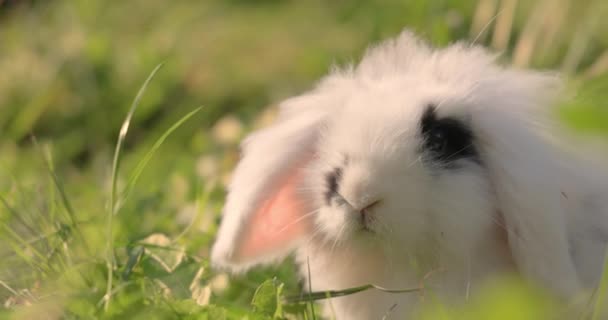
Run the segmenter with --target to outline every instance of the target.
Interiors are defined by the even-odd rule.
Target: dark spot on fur
[[[421,134],[423,139],[422,150],[428,158],[434,163],[449,168],[457,167],[459,160],[471,160],[476,163],[480,163],[478,155],[473,144],[473,134],[470,128],[460,120],[448,117],[444,118],[439,118],[437,114],[435,105],[429,105],[425,111],[421,119]]]
[[[340,179],[342,175],[342,169],[340,168],[335,168],[334,170],[328,173],[325,177],[327,189],[325,193],[325,200],[328,205],[331,203],[331,200],[338,190],[339,184]]]

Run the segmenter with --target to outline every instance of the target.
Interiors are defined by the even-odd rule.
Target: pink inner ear
[[[297,194],[297,187],[301,179],[300,174],[296,173],[288,177],[275,193],[267,200],[263,202],[259,209],[254,213],[240,240],[241,244],[237,250],[237,255],[238,259],[259,257],[283,250],[309,232],[310,222],[304,215],[307,213],[306,208],[301,198]]]

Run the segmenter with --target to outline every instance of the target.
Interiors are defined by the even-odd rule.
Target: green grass
[[[368,1],[249,1],[139,0],[116,2],[96,0],[14,1],[12,5],[0,4],[0,254],[0,317],[21,319],[54,318],[78,319],[109,318],[275,319],[295,315],[300,319],[319,319],[311,300],[372,288],[351,288],[343,292],[301,294],[306,284],[298,283],[291,260],[272,268],[258,268],[243,276],[229,277],[208,267],[209,250],[213,241],[230,172],[238,158],[238,141],[249,131],[263,124],[275,102],[308,89],[334,63],[344,64],[357,59],[367,45],[398,33],[404,27],[412,28],[439,46],[460,39],[472,39],[505,52],[501,59],[525,67],[560,69],[566,74],[572,98],[561,106],[559,116],[574,130],[605,139],[608,133],[608,40],[605,36],[607,7],[603,0],[518,1],[511,16],[506,0]],[[491,285],[467,306],[441,306],[430,300],[422,319],[600,319],[599,310],[605,308],[606,278],[592,301],[585,301],[587,313],[573,315],[568,306],[560,305],[537,290],[508,278]]]

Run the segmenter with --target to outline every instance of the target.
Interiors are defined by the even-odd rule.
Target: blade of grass
[[[151,72],[139,90],[133,101],[120,130],[115,149],[112,166],[110,199],[108,215],[108,220],[106,229],[107,235],[106,261],[107,267],[107,284],[106,293],[104,296],[104,310],[107,311],[109,307],[112,293],[112,284],[114,263],[113,244],[113,216],[117,213],[116,196],[118,171],[120,163],[120,154],[124,140],[128,131],[131,120],[148,85],[160,68],[162,67],[163,63],[159,63]]]
[[[307,257],[307,264],[308,280],[308,284],[309,288],[308,297],[311,298],[312,288],[312,284],[311,273],[310,268],[309,257]],[[315,313],[313,300],[309,300],[308,303],[311,311],[312,319],[315,320],[316,320],[316,316]]]
[[[49,220],[52,221],[56,221],[57,211],[57,205],[56,201],[57,197],[57,189],[55,181],[52,174],[49,174],[49,185],[55,185],[55,188],[49,188],[48,193],[49,191],[48,198],[48,204],[49,206],[48,210]],[[51,167],[54,172],[54,167],[55,166]],[[52,161],[50,165],[53,165]],[[64,206],[65,208],[65,203]]]
[[[606,301],[608,293],[608,247],[607,247],[604,259],[603,273],[596,295],[597,296],[592,315],[591,320],[599,320],[603,313],[608,312],[608,308],[606,308]]]
[[[62,183],[60,182],[58,177],[55,172],[50,150],[48,146],[42,147],[39,144],[35,136],[32,136],[32,140],[35,146],[37,146],[42,152],[45,165],[48,172],[52,180],[52,181],[60,195],[62,203],[66,210],[69,218],[72,225],[76,226],[77,223],[75,217],[75,213],[71,203],[68,198]]]
[[[505,1],[500,1],[500,7],[497,12],[498,12],[493,34],[492,35],[492,47],[500,51],[504,51],[506,49],[513,30],[513,24],[517,6],[517,0],[507,0]]]
[[[7,234],[11,236],[23,246],[29,249],[34,254],[40,258],[44,258],[44,256],[30,243],[24,239],[18,234],[9,227],[6,223],[2,221],[2,226],[5,230]],[[15,209],[11,206],[9,204],[4,197],[0,195],[0,201],[3,207],[14,215],[18,214]]]
[[[578,69],[580,64],[584,59],[587,51],[594,40],[594,32],[601,24],[603,15],[605,17],[606,10],[605,1],[592,1],[584,13],[585,17],[579,24],[570,42],[569,47],[563,60],[561,68],[561,72],[568,75],[574,74]]]
[[[0,286],[4,287],[7,290],[12,294],[15,296],[20,296],[20,295],[16,290],[12,288],[5,282],[1,280],[0,281]]]
[[[10,218],[16,220],[25,228],[32,234],[36,234],[38,232],[37,231],[33,229],[29,222],[24,219],[24,215],[18,213],[16,209],[11,206],[3,195],[0,195],[0,203],[1,201],[3,206],[10,214]],[[15,181],[15,179],[12,180]]]
[[[86,239],[81,232],[76,218],[76,214],[70,201],[68,197],[64,187],[57,175],[55,170],[52,158],[51,151],[48,146],[41,148],[46,168],[56,189],[59,193],[62,204],[68,214],[68,216],[70,223],[70,229],[74,230],[82,242],[84,247],[88,252],[88,247]],[[36,139],[33,135],[32,139],[35,145],[40,148]],[[51,198],[51,202],[54,200]]]
[[[48,240],[49,239],[53,237],[58,235],[61,231],[62,230],[55,229],[51,231],[36,237],[25,240],[25,243],[30,244],[34,244],[40,241]]]
[[[31,267],[40,271],[44,274],[49,273],[51,266],[47,264],[45,264],[38,262],[27,254],[25,251],[26,249],[32,252],[32,254],[42,261],[46,260],[44,256],[37,250],[32,246],[28,244],[17,234],[7,226],[5,224],[1,224],[6,233],[7,234],[14,238],[17,243],[11,242],[13,241],[8,241],[9,246],[11,246],[13,252],[29,265]]]
[[[185,122],[202,109],[202,107],[198,107],[181,118],[162,134],[161,136],[154,144],[137,165],[129,179],[122,199],[123,203],[128,197],[132,191],[138,180],[143,171],[150,160],[167,138],[170,135]]]
[[[108,294],[106,293],[102,299],[98,302],[97,303],[97,307],[101,306],[103,303],[104,305],[108,302],[107,301],[106,297],[111,296],[117,293],[131,285],[135,283],[134,281],[126,281],[118,285]]]
[[[203,195],[198,196],[196,202],[196,213],[189,223],[180,234],[173,239],[173,243],[177,241],[188,233],[192,226],[199,223],[201,216],[202,209],[208,201],[212,191],[216,185],[213,183],[209,183],[206,187],[202,194]]]
[[[389,293],[402,293],[417,292],[422,290],[422,288],[396,289],[388,289],[374,285],[370,284],[356,287],[349,288],[341,290],[335,290],[321,291],[311,292],[304,296],[289,296],[284,298],[285,303],[299,303],[308,302],[350,295],[370,289],[374,289]]]

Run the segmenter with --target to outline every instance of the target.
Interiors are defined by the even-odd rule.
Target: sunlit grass
[[[117,202],[117,179],[120,162],[120,154],[124,140],[128,132],[131,120],[148,85],[158,70],[163,66],[160,63],[150,74],[138,92],[121,127],[116,145],[112,163],[111,184],[111,188],[109,204],[106,240],[107,244],[106,254],[107,256],[107,270],[108,270],[106,294],[104,296],[104,308],[107,312],[111,299],[113,274],[115,264],[114,251],[114,246],[113,225],[114,217],[117,213],[119,206]]]
[[[548,0],[384,1],[337,3],[283,1],[175,2],[137,0],[110,4],[102,1],[57,1],[7,9],[0,7],[0,71],[0,130],[0,287],[1,315],[20,319],[49,318],[128,318],[265,319],[291,316],[300,319],[319,319],[312,301],[369,290],[383,290],[370,285],[327,292],[303,293],[308,284],[299,283],[290,261],[277,267],[257,269],[245,276],[231,277],[208,267],[209,250],[215,234],[229,173],[238,158],[238,139],[253,126],[262,108],[306,89],[333,64],[354,61],[368,44],[395,34],[407,25],[439,45],[466,38],[505,52],[501,61],[524,67],[552,68],[567,72],[570,92],[579,92],[562,106],[560,115],[571,127],[605,137],[608,132],[608,66],[605,62],[608,40],[605,36],[605,1]],[[494,284],[464,307],[438,304],[430,295],[421,319],[535,319],[559,317],[570,319],[600,319],[607,288],[606,277],[583,313],[570,317],[569,306],[559,305],[543,293],[510,279]],[[417,295],[420,288],[390,288],[408,290]]]

